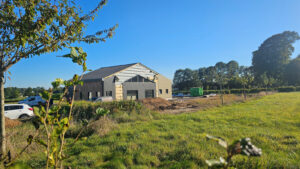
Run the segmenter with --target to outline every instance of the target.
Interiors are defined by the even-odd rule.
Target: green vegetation
[[[233,60],[227,63],[221,62],[217,62],[214,66],[204,67],[194,70],[188,68],[184,69],[179,69],[175,72],[173,80],[174,88],[181,90],[188,90],[192,87],[202,87],[206,90],[217,89],[221,90],[224,89],[233,89],[231,88],[240,89],[263,88],[272,88],[282,86],[300,86],[300,56],[293,59],[291,57],[294,51],[293,45],[300,37],[297,32],[289,31],[285,31],[285,32],[274,35],[264,41],[258,49],[253,52],[252,63],[251,67],[240,66],[237,61]]]
[[[107,0],[100,0],[90,12],[84,12],[80,6],[72,0],[44,1],[17,1],[5,0],[1,2],[0,8],[1,12],[0,29],[0,53],[1,65],[0,74],[0,146],[0,161],[9,156],[9,152],[6,151],[6,135],[5,128],[4,105],[5,96],[4,85],[6,78],[11,79],[7,74],[11,75],[9,69],[21,60],[30,58],[44,54],[59,51],[67,48],[71,48],[71,53],[61,56],[64,57],[71,58],[74,63],[82,64],[82,60],[78,57],[78,53],[80,54],[84,53],[83,48],[75,46],[82,42],[90,44],[92,43],[105,42],[107,39],[112,37],[117,26],[116,25],[108,29],[98,30],[93,34],[88,35],[85,33],[88,23],[94,20],[100,9],[106,4]],[[20,95],[14,90],[13,90],[12,96],[17,97]],[[32,91],[28,90],[27,92],[29,95]],[[3,169],[3,161],[0,165]]]
[[[242,94],[243,92],[250,93],[256,93],[268,91],[288,92],[291,92],[300,91],[300,86],[281,86],[283,87],[271,88],[261,88],[243,89],[225,89],[222,91],[226,94]],[[217,90],[204,90],[204,95],[212,93],[218,93],[221,91]],[[180,91],[174,91],[173,94],[174,94],[182,93],[187,94],[191,92],[187,90],[184,90]]]
[[[198,112],[175,115],[154,113],[156,112],[140,113],[137,112],[129,114],[123,116],[127,117],[130,114],[132,120],[116,121],[114,120],[124,115],[120,112],[114,115],[110,114],[107,118],[98,123],[98,126],[94,126],[94,130],[106,130],[105,134],[101,134],[93,131],[87,134],[72,147],[66,150],[66,154],[68,157],[65,162],[65,166],[70,166],[74,168],[165,168],[194,168],[207,167],[205,160],[210,159],[218,159],[226,156],[226,152],[222,151],[220,145],[206,139],[206,134],[222,137],[229,142],[247,137],[251,138],[253,144],[262,149],[262,155],[260,158],[252,157],[248,158],[243,156],[237,155],[232,158],[233,166],[240,168],[299,168],[300,152],[300,147],[299,143],[300,137],[299,131],[300,123],[300,93],[292,92],[294,93],[279,93],[243,103],[238,103]],[[45,155],[43,152],[37,151],[20,160],[28,159],[25,162],[33,166],[33,168],[42,168],[46,164],[43,160]],[[67,141],[69,143],[74,142],[71,134]],[[139,116],[144,118],[137,118],[133,120],[133,116]]]

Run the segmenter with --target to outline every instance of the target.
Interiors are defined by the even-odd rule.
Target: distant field
[[[86,141],[80,141],[72,148],[66,151],[70,157],[64,164],[73,168],[185,168],[205,168],[205,159],[218,158],[225,155],[225,151],[213,141],[208,141],[203,137],[205,133],[225,138],[228,142],[244,137],[250,137],[253,143],[263,150],[263,155],[259,158],[246,158],[242,156],[237,156],[234,160],[237,168],[300,168],[300,93],[293,93],[278,93],[244,103],[238,103],[231,105],[206,110],[193,113],[173,114],[168,114],[153,116],[149,114],[148,120],[139,120],[122,123],[117,124],[115,128],[102,137],[96,134],[88,137]],[[42,163],[40,158],[42,153],[35,153],[34,158],[25,161],[37,168],[41,167]],[[32,150],[31,153],[36,152]]]

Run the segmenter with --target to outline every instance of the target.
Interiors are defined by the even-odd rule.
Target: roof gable
[[[83,81],[88,80],[96,80],[101,79],[116,73],[121,71],[127,68],[136,64],[138,63],[133,63],[131,64],[122,65],[107,67],[103,67],[88,73],[84,74],[82,79]]]

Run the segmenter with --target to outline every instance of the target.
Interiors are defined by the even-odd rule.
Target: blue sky
[[[300,14],[300,0],[109,0],[108,4],[101,10],[95,21],[90,23],[86,31],[88,35],[104,28],[119,24],[119,26],[114,37],[105,43],[93,44],[79,44],[88,54],[88,59],[87,64],[90,69],[96,69],[100,67],[140,62],[162,74],[172,79],[175,71],[180,68],[190,68],[195,69],[212,65],[219,61],[227,62],[231,60],[236,60],[242,65],[251,65],[252,52],[257,49],[263,41],[274,34],[280,33],[286,30],[296,31],[300,33],[300,22],[299,18]],[[23,87],[34,87],[38,86],[49,87],[51,81],[57,78],[69,79],[76,73],[80,73],[80,68],[69,60],[65,58],[59,58],[55,56],[68,52],[68,49],[57,53],[51,53],[21,61],[15,65],[10,70],[11,74],[11,79],[6,83],[6,87],[12,86]],[[93,0],[87,0],[79,2],[83,9],[90,10],[99,1]],[[300,41],[295,44],[296,49],[293,58],[300,53]]]

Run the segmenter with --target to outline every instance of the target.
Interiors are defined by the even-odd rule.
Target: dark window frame
[[[154,98],[154,90],[145,90],[145,98],[150,98]],[[147,92],[151,92],[151,94],[150,94]],[[149,96],[150,96],[151,97],[149,97]]]
[[[113,96],[112,91],[106,91],[106,96],[112,96],[112,94]]]

